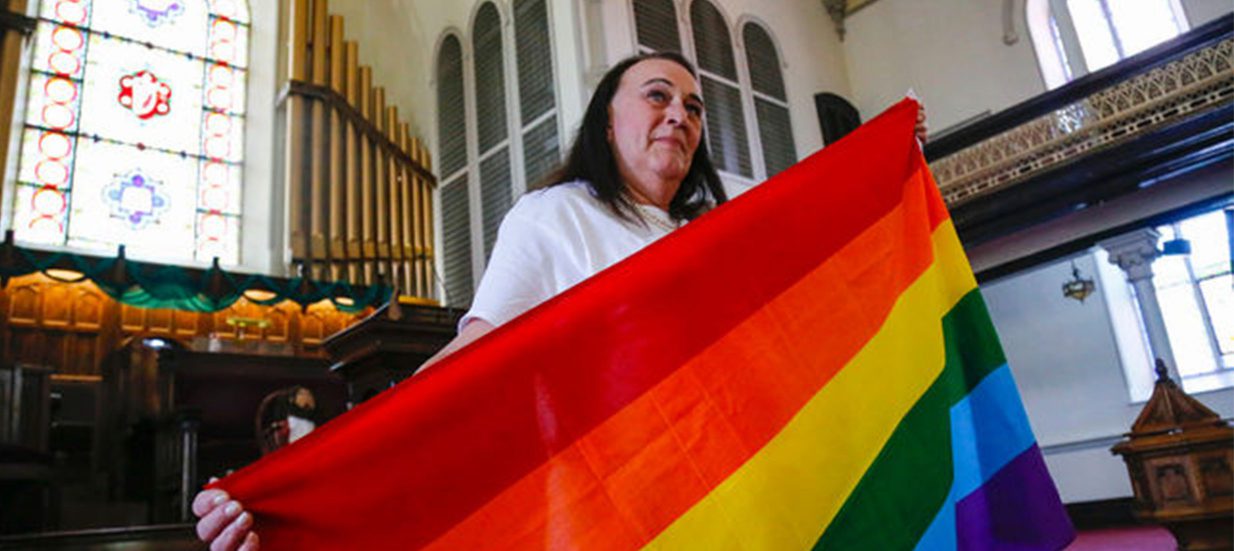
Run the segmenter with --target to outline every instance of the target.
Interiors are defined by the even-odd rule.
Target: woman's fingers
[[[228,495],[224,491],[215,489],[200,491],[195,497],[192,504],[192,510],[195,515],[200,518],[205,516],[220,505],[228,500]]]
[[[250,531],[238,551],[257,551],[259,548],[259,539],[257,533]]]
[[[212,543],[210,547],[211,551],[233,551],[238,549],[242,543],[246,543],[252,524],[252,516],[249,512],[244,512],[239,514],[218,536]]]
[[[213,541],[241,514],[242,510],[240,503],[233,501],[228,501],[224,504],[216,507],[206,515],[199,520],[196,526],[197,534],[200,539],[207,542]]]
[[[925,105],[919,105],[919,109],[917,115],[915,130],[916,137],[923,143],[927,140],[928,134],[928,129],[926,112],[924,106]]]

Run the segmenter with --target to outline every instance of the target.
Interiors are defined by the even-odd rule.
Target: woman
[[[704,107],[694,69],[684,57],[674,53],[654,53],[631,57],[614,66],[598,84],[565,165],[547,180],[552,183],[521,198],[504,219],[490,261],[469,311],[460,322],[459,335],[425,364],[425,368],[531,308],[613,264],[727,200],[721,182],[701,142]],[[215,550],[230,549],[252,550],[258,547],[258,536],[251,531],[252,517],[220,490],[206,490],[197,495],[192,508],[200,518],[197,534]],[[924,111],[919,114],[918,137],[925,139]]]

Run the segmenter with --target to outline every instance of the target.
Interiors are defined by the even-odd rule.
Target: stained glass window
[[[28,243],[113,252],[117,244],[124,244],[133,256],[172,261],[238,262],[249,16],[243,0],[42,0],[32,60],[12,223],[16,239]]]

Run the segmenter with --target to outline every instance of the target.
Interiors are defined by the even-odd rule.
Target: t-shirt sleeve
[[[469,311],[459,322],[460,329],[473,319],[481,319],[495,326],[504,324],[553,296],[553,262],[561,261],[560,255],[552,254],[557,242],[546,228],[516,206],[502,221],[492,253]]]

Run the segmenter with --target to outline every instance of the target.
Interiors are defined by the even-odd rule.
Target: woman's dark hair
[[[626,71],[635,64],[648,59],[662,59],[674,62],[684,67],[693,75],[698,75],[691,63],[679,54],[672,52],[658,52],[641,54],[624,59],[608,71],[599,82],[585,113],[576,138],[564,163],[551,173],[537,188],[548,187],[578,180],[588,181],[594,194],[620,217],[632,220],[642,220],[623,184],[608,138],[609,106]],[[675,220],[692,220],[707,211],[710,207],[728,201],[718,174],[710,160],[705,142],[700,140],[688,172],[670,203],[668,214]]]

